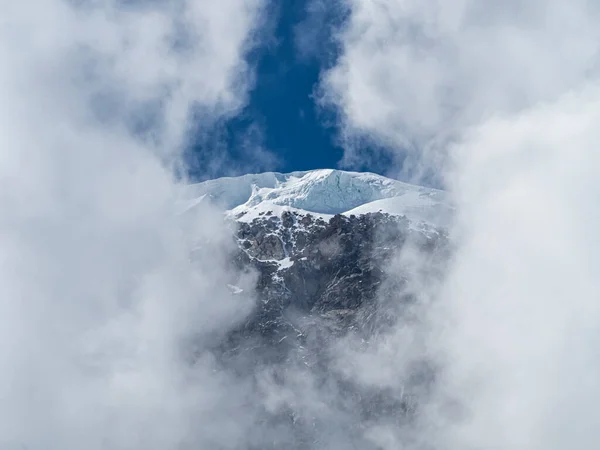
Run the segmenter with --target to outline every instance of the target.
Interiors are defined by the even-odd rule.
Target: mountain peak
[[[279,214],[287,210],[320,216],[326,219],[336,214],[357,215],[379,211],[394,215],[402,215],[415,222],[424,222],[436,226],[445,226],[452,211],[446,192],[403,182],[372,173],[351,172],[332,169],[319,169],[308,171],[286,173],[270,172],[215,179],[189,186],[192,200],[207,199],[241,221],[249,221],[269,211]]]

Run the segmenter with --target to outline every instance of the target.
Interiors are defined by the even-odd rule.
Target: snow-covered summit
[[[249,221],[270,211],[274,214],[280,214],[284,211],[295,211],[303,215],[308,213],[326,218],[336,214],[357,215],[380,211],[395,215],[402,215],[414,222],[424,222],[434,225],[445,225],[449,218],[452,210],[445,192],[405,183],[374,174],[351,172],[328,169],[300,172],[294,172],[286,174],[271,172],[233,177],[225,177],[192,185],[188,191],[192,204],[207,200],[225,210],[230,215],[241,221]]]

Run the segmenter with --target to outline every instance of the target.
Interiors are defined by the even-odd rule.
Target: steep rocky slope
[[[369,450],[377,448],[364,439],[363,430],[382,423],[408,428],[420,403],[424,400],[435,377],[435,369],[425,358],[418,357],[406,362],[407,368],[400,395],[394,389],[364,385],[340,369],[339,346],[346,342],[369,342],[390,332],[398,323],[411,315],[411,307],[419,301],[419,291],[414,288],[439,279],[451,250],[446,228],[437,221],[423,219],[446,216],[451,209],[447,204],[431,202],[431,196],[441,200],[444,193],[403,185],[401,190],[394,190],[394,181],[371,175],[338,184],[334,177],[335,190],[330,187],[332,172],[295,176],[292,184],[287,176],[262,175],[275,187],[240,189],[240,179],[230,179],[224,185],[233,184],[236,190],[233,194],[217,182],[194,188],[223,206],[234,235],[237,250],[230,256],[236,271],[253,275],[256,279],[251,293],[239,286],[230,285],[231,295],[246,296],[256,303],[253,312],[216,344],[215,353],[224,368],[239,376],[253,378],[259,393],[266,376],[270,387],[263,394],[267,399],[275,385],[289,394],[289,398],[263,410],[257,430],[282,430],[270,444],[257,437],[256,449],[304,449],[327,448],[328,419],[300,402],[305,383],[310,383],[310,396],[316,392],[328,399],[328,412],[347,421],[334,426],[347,433],[348,444]],[[398,209],[372,212],[368,205],[383,198],[394,202],[408,192],[418,197],[422,194],[421,207]],[[308,177],[309,182],[325,183],[330,198],[337,198],[337,214],[329,214],[311,190],[315,184],[303,185]],[[343,186],[352,185],[359,191],[366,192],[361,185],[366,180],[386,192],[369,191],[358,203],[355,191],[348,199]],[[419,256],[415,258],[401,258],[406,253]],[[346,213],[361,208],[364,213]],[[339,178],[356,176],[343,173]]]
[[[273,328],[273,322],[267,319],[291,310],[304,315],[311,314],[354,317],[361,308],[374,309],[376,300],[380,303],[389,297],[402,292],[402,285],[410,274],[390,274],[387,267],[393,257],[398,255],[404,245],[408,242],[425,254],[436,254],[440,260],[449,249],[445,231],[433,228],[418,230],[411,229],[406,218],[377,212],[356,216],[335,215],[327,221],[310,215],[287,211],[280,216],[266,214],[250,222],[239,222],[236,236],[240,251],[236,256],[238,267],[243,270],[254,269],[258,274],[256,292],[259,299],[258,317],[252,326],[267,330]]]

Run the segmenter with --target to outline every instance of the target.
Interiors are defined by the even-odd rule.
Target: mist
[[[365,158],[364,141],[377,144],[375,148],[394,149],[398,164],[417,181],[430,174],[443,181],[445,166],[451,163],[450,146],[459,141],[467,128],[476,126],[500,114],[512,114],[545,102],[557,101],[564,93],[598,77],[598,30],[595,25],[600,12],[597,5],[586,1],[564,2],[554,1],[500,2],[493,0],[477,2],[459,0],[450,2],[376,1],[349,0],[350,18],[336,36],[342,51],[336,65],[323,74],[320,92],[323,103],[338,108],[343,118],[341,138],[346,142],[345,164],[354,164]],[[399,172],[396,166],[391,172]]]
[[[534,449],[589,448],[598,438],[596,404],[599,398],[598,382],[592,379],[598,368],[598,246],[594,234],[599,220],[597,175],[600,169],[597,147],[598,93],[598,8],[589,2],[395,2],[348,1],[352,16],[337,36],[343,50],[337,65],[322,76],[322,100],[342,111],[342,138],[348,141],[346,164],[373,157],[355,142],[383,143],[400,164],[390,171],[423,180],[436,173],[453,197],[457,212],[451,232],[454,250],[444,276],[427,285],[416,325],[398,319],[396,330],[359,355],[370,363],[355,369],[354,378],[365,380],[365,374],[387,374],[397,393],[403,389],[402,375],[416,354],[425,355],[440,370],[415,427],[421,431],[419,442],[393,428],[379,431],[380,448],[413,448]],[[381,383],[380,377],[370,377],[366,382]]]
[[[524,112],[520,117],[489,122],[470,137],[459,152],[470,163],[463,165],[454,190],[461,203],[461,246],[445,288],[453,326],[446,337],[450,352],[451,377],[461,398],[470,398],[471,418],[460,431],[460,440],[477,447],[496,448],[585,448],[599,437],[593,424],[598,418],[592,406],[599,396],[598,384],[589,377],[597,370],[597,325],[600,318],[596,299],[598,259],[592,229],[598,222],[598,211],[593,199],[599,193],[594,181],[599,162],[595,148],[598,136],[594,123],[598,114],[598,87],[592,86],[566,95],[557,102]]]
[[[217,349],[253,312],[256,273],[239,271],[230,261],[236,245],[220,211],[203,202],[188,204],[181,166],[190,134],[241,111],[255,78],[246,56],[261,41],[266,2],[242,0],[141,2],[37,0],[33,6],[15,2],[0,5],[0,368],[0,448],[5,449],[327,449],[588,449],[600,438],[595,410],[598,398],[599,250],[594,234],[600,225],[598,198],[600,94],[597,78],[599,8],[588,2],[436,2],[348,0],[338,7],[349,15],[334,36],[342,52],[335,65],[323,73],[317,91],[323,104],[339,112],[340,141],[345,145],[344,165],[351,167],[375,156],[361,144],[374,143],[396,161],[389,173],[422,182],[433,176],[448,189],[456,209],[449,248],[431,253],[418,239],[405,241],[390,264],[377,299],[378,315],[365,314],[365,329],[341,338],[317,320],[306,325],[301,317],[290,317],[291,326],[304,326],[305,346],[290,344],[288,358],[276,361],[250,341],[248,351],[224,362]],[[226,154],[204,155],[205,177],[229,160]],[[302,25],[306,28],[324,26],[316,19]],[[272,159],[260,148],[260,159]]]
[[[0,30],[0,210],[0,335],[0,447],[4,449],[47,449],[238,448],[245,439],[244,386],[217,370],[206,342],[248,314],[253,300],[247,296],[232,296],[226,283],[242,283],[225,260],[233,245],[220,213],[205,205],[183,213],[180,181],[175,176],[191,125],[188,118],[195,109],[203,112],[204,125],[241,107],[253,80],[244,56],[260,38],[256,30],[262,3],[242,1],[194,2],[74,2],[42,0],[34,2],[2,2]],[[195,342],[194,358],[185,348],[185,342]]]

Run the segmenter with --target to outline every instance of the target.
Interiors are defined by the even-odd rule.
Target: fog
[[[238,282],[225,261],[230,242],[220,214],[204,207],[183,215],[178,201],[181,189],[174,176],[190,125],[187,118],[195,108],[203,112],[207,123],[242,106],[253,77],[242,56],[256,43],[261,3],[244,1],[192,2],[67,2],[60,0],[42,0],[34,2],[2,2],[0,28],[0,192],[0,307],[1,311],[0,448],[93,449],[192,448],[237,448],[244,440],[243,385],[215,371],[212,355],[202,351],[203,340],[244,317],[250,309],[252,299],[233,297],[226,283]],[[192,366],[182,344],[193,339],[200,348]],[[190,252],[199,246],[204,250],[193,260]]]
[[[452,235],[454,250],[449,263],[433,260],[415,245],[405,245],[389,267],[390,290],[402,279],[398,300],[410,294],[416,301],[401,313],[382,293],[381,300],[393,319],[367,342],[360,335],[326,341],[332,374],[363,389],[376,389],[394,401],[415,395],[419,413],[399,427],[396,418],[381,412],[365,423],[348,391],[298,357],[283,365],[255,365],[242,359],[237,371],[224,369],[213,349],[220,339],[252,312],[254,274],[240,275],[228,261],[234,244],[219,212],[203,204],[185,212],[181,202],[184,181],[176,177],[195,117],[204,127],[240,110],[253,83],[253,71],[244,57],[260,40],[266,5],[258,1],[225,0],[148,2],[38,0],[34,3],[4,2],[0,10],[0,449],[267,449],[297,442],[300,449],[588,449],[599,439],[595,406],[600,401],[598,350],[600,245],[594,235],[600,224],[598,201],[600,90],[597,84],[598,7],[583,0],[506,2],[347,0],[350,17],[334,36],[343,51],[336,65],[323,74],[318,90],[323,105],[339,110],[346,166],[371,157],[361,143],[383,144],[399,163],[389,172],[410,175],[416,182],[434,174],[451,192],[457,209]],[[297,421],[313,424],[315,440],[303,444],[291,424],[263,419],[291,409]],[[412,383],[414,377],[426,379],[428,369],[435,369],[434,382]],[[228,283],[243,287],[243,295],[232,295]],[[214,154],[215,165],[227,158]]]
[[[420,313],[425,324],[409,330],[412,337],[426,329],[426,353],[442,368],[433,394],[419,420],[426,443],[438,448],[477,449],[540,449],[589,448],[598,438],[596,404],[600,392],[593,378],[598,369],[598,240],[593,236],[599,220],[597,174],[600,169],[597,125],[599,107],[597,6],[588,2],[453,2],[371,1],[351,0],[352,18],[339,35],[343,51],[337,66],[323,76],[323,99],[342,110],[344,137],[350,143],[358,141],[385,142],[414,177],[437,173],[454,198],[457,214],[452,234],[456,249],[445,277],[434,294],[437,300]],[[413,348],[371,359],[370,372],[391,371],[400,374]],[[406,437],[392,432],[381,448],[404,448]],[[347,162],[363,159],[360,146],[348,145]],[[400,348],[409,340],[400,333],[396,341],[379,344],[381,348]]]

